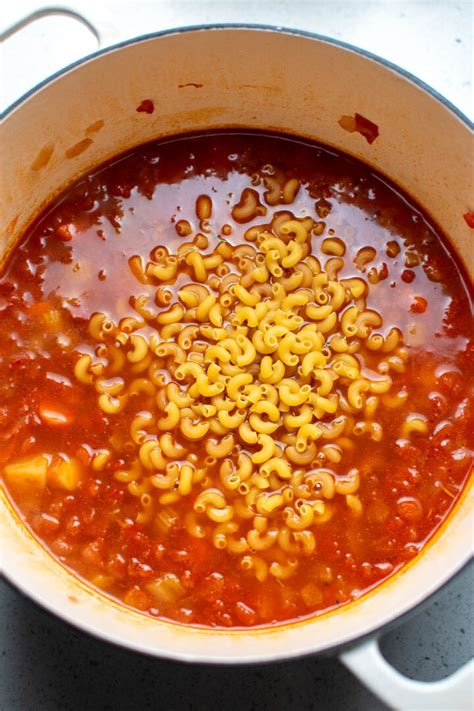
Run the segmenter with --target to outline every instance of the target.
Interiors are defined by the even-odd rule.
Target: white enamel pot
[[[287,132],[327,144],[364,160],[400,185],[418,201],[447,234],[472,279],[473,271],[472,232],[462,218],[472,200],[472,133],[466,120],[452,107],[412,77],[374,57],[323,38],[269,28],[224,26],[195,28],[143,37],[105,50],[66,69],[29,93],[6,112],[1,130],[3,184],[0,238],[0,256],[5,255],[38,212],[72,181],[109,158],[152,139],[191,131],[237,126]],[[143,653],[181,661],[234,664],[275,661],[337,650],[342,661],[388,704],[400,708],[462,708],[469,698],[473,667],[468,665],[446,680],[430,684],[405,679],[386,662],[378,649],[377,634],[441,588],[472,556],[474,489],[468,487],[452,514],[421,555],[396,576],[350,605],[321,617],[268,629],[212,630],[192,628],[153,619],[120,606],[98,594],[60,566],[25,528],[2,492],[1,499],[1,545],[3,574],[20,590],[58,616],[97,637]],[[358,112],[379,126],[379,136],[371,145],[358,133],[349,133],[340,127],[339,118]],[[153,114],[135,111],[144,98],[155,102]]]

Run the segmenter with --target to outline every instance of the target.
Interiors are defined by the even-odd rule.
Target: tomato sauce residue
[[[151,143],[96,169],[61,195],[27,231],[0,275],[0,465],[8,494],[27,526],[56,559],[103,593],[147,614],[188,624],[225,627],[269,625],[319,614],[355,600],[418,556],[458,500],[471,472],[474,424],[474,337],[471,294],[460,267],[444,238],[412,200],[362,163],[320,146],[279,135],[220,132]],[[131,416],[146,403],[148,370],[139,371],[116,347],[112,375],[104,386],[113,388],[118,378],[133,379],[136,398],[117,416],[98,407],[98,390],[74,376],[79,353],[101,358],[103,345],[92,338],[88,325],[91,315],[101,311],[112,321],[137,315],[132,306],[143,294],[154,320],[158,311],[156,284],[138,282],[128,263],[133,256],[146,262],[159,244],[173,254],[197,233],[207,235],[211,257],[224,240],[249,247],[254,244],[244,237],[251,224],[233,219],[247,189],[260,212],[256,225],[283,214],[312,218],[311,253],[325,268],[329,259],[341,279],[365,278],[371,284],[366,306],[383,314],[384,335],[394,326],[403,332],[406,360],[386,354],[393,388],[372,405],[382,438],[357,428],[361,411],[347,409],[349,428],[336,444],[345,455],[343,470],[336,462],[326,465],[343,478],[349,466],[360,471],[359,515],[355,515],[341,495],[326,501],[330,514],[313,525],[315,547],[291,576],[258,580],[253,572],[242,568],[230,551],[215,546],[206,525],[192,536],[186,522],[194,513],[192,496],[184,496],[149,520],[140,517],[144,474],[131,484],[120,474],[131,467]],[[321,246],[328,240],[345,242],[344,259],[328,257]],[[254,553],[263,560],[275,555],[284,567],[287,554],[276,546]],[[194,456],[204,464],[207,454],[201,441],[192,442]],[[417,429],[403,430],[410,418],[416,418]],[[284,191],[296,179],[289,204]],[[246,258],[235,261],[244,271]],[[147,99],[140,110],[153,109]],[[200,219],[195,205],[204,207]]]
[[[105,125],[105,121],[101,119],[99,119],[88,126],[85,130],[86,135],[91,135],[95,133],[97,133],[102,130],[102,129]]]
[[[33,171],[38,171],[45,167],[49,162],[53,154],[55,147],[53,143],[46,143],[41,149],[30,166]]]
[[[463,214],[463,216],[466,223],[471,229],[474,229],[474,212],[469,211]]]
[[[365,138],[369,144],[373,143],[379,135],[379,126],[357,112],[353,115],[355,116],[343,115],[339,121],[339,125],[345,130],[351,133],[356,132],[360,133]]]
[[[65,156],[68,160],[76,157],[82,153],[86,150],[93,144],[93,140],[90,138],[85,138],[75,144],[65,151]]]
[[[8,224],[6,227],[5,231],[6,235],[10,237],[13,233],[15,229],[17,223],[20,216],[18,213]]]
[[[154,103],[152,100],[148,99],[144,99],[139,105],[136,109],[137,112],[141,112],[149,114],[153,113],[155,109]]]

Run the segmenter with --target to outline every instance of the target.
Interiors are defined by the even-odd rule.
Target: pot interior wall
[[[74,70],[61,75],[16,108],[6,119],[2,130],[3,164],[8,166],[8,179],[2,191],[4,208],[1,219],[0,255],[5,251],[49,200],[76,178],[108,158],[154,138],[189,131],[234,126],[279,130],[318,140],[359,157],[392,178],[413,195],[447,233],[468,262],[470,232],[462,217],[469,205],[471,184],[469,130],[454,113],[420,88],[388,68],[355,52],[318,40],[274,31],[228,28],[171,34],[130,44],[86,62]],[[338,123],[343,115],[353,116],[356,111],[378,125],[379,137],[370,145],[361,134],[344,131]],[[136,110],[144,99],[153,101],[154,113]]]
[[[60,76],[19,104],[7,117],[2,128],[3,167],[7,166],[0,234],[0,255],[5,255],[28,224],[55,195],[83,173],[115,155],[157,137],[191,131],[233,126],[283,131],[320,141],[355,155],[393,179],[416,198],[446,232],[469,270],[473,270],[472,234],[462,218],[471,198],[470,166],[471,134],[466,125],[448,108],[412,82],[374,60],[326,42],[276,31],[231,28],[193,31],[148,39],[113,50]],[[425,554],[401,574],[351,606],[315,620],[266,631],[221,632],[184,628],[150,619],[104,599],[65,571],[38,545],[19,520],[3,493],[0,497],[3,567],[8,577],[39,602],[87,631],[139,650],[180,659],[225,662],[276,659],[329,648],[369,632],[421,601],[459,569],[469,556],[473,494],[471,488]],[[371,145],[358,133],[349,133],[339,126],[340,117],[358,112],[378,125],[379,137]],[[136,110],[145,99],[153,101],[153,113]]]

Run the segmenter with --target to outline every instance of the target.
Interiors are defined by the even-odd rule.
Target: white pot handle
[[[123,33],[121,28],[120,18],[111,13],[106,4],[102,3],[83,3],[79,0],[67,0],[66,2],[57,4],[45,4],[18,17],[10,10],[11,17],[2,21],[4,26],[0,25],[0,41],[6,39],[38,19],[51,16],[63,16],[72,18],[83,24],[95,37],[99,47],[106,47],[118,41]]]
[[[378,638],[372,638],[340,654],[340,660],[367,687],[391,708],[413,711],[417,709],[451,711],[472,710],[474,701],[474,660],[470,661],[447,678],[433,682],[417,681],[406,677],[395,669],[383,656],[380,649]]]

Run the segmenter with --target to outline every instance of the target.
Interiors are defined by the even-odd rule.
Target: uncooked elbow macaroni
[[[356,519],[364,513],[358,493],[364,473],[343,463],[353,449],[352,437],[364,435],[378,443],[385,435],[375,418],[380,408],[400,408],[407,402],[405,390],[392,391],[393,373],[404,373],[408,356],[399,328],[385,328],[380,313],[365,306],[371,286],[363,277],[340,277],[347,247],[341,236],[326,237],[320,244],[322,261],[311,255],[314,221],[287,213],[277,213],[270,224],[253,226],[244,233],[248,243],[236,247],[223,239],[216,250],[206,253],[211,238],[193,232],[191,221],[181,220],[175,225],[178,235],[189,238],[173,255],[165,247],[156,247],[148,264],[136,256],[128,262],[139,283],[156,285],[155,308],[145,293],[129,299],[138,317],[127,316],[117,325],[104,312],[92,315],[88,331],[100,346],[98,357],[80,353],[73,370],[79,383],[96,388],[100,408],[111,416],[135,407],[129,430],[130,446],[136,454],[132,465],[114,474],[142,504],[136,522],[156,521],[164,529],[170,524],[170,507],[187,497],[193,508],[183,517],[183,526],[194,539],[209,536],[215,547],[240,557],[240,568],[261,582],[269,576],[283,581],[294,574],[301,558],[317,550],[317,528],[331,519],[334,510],[330,502],[341,499]],[[266,213],[256,191],[248,187],[232,210],[233,219],[242,224]],[[291,179],[282,185],[268,176],[264,198],[269,205],[292,203],[300,187],[299,180]],[[200,194],[195,205],[201,231],[209,235],[213,206],[210,196]],[[420,415],[407,415],[399,435],[407,440],[428,431],[428,423]],[[376,254],[371,246],[358,251],[354,263],[362,273]],[[92,468],[101,472],[112,455],[104,448],[95,455]],[[203,441],[206,457],[201,463],[192,448]],[[180,273],[184,275],[176,292],[173,288]]]

